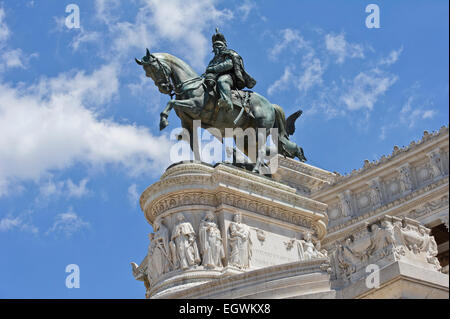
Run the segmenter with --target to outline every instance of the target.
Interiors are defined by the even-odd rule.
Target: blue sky
[[[147,235],[151,230],[139,208],[138,197],[145,188],[155,182],[169,164],[170,131],[179,126],[179,121],[172,112],[169,127],[159,132],[159,113],[168,101],[134,62],[134,57],[143,57],[146,46],[153,52],[168,52],[186,60],[200,75],[211,57],[210,37],[217,25],[225,35],[230,47],[242,54],[247,70],[258,82],[254,89],[285,109],[287,114],[303,108],[293,140],[303,147],[309,164],[344,174],[361,167],[365,159],[374,160],[391,153],[394,145],[404,146],[421,137],[424,130],[433,131],[448,123],[449,85],[448,1],[260,1],[180,0],[10,1],[0,0],[0,298],[143,298],[144,286],[132,278],[129,261],[140,262],[148,249]],[[374,2],[380,7],[380,29],[367,29],[365,7]],[[80,268],[80,289],[67,289],[65,267],[76,263]],[[80,7],[80,29],[66,28],[66,6],[73,3]]]

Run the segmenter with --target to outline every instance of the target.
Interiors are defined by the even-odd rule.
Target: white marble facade
[[[439,224],[445,224],[448,232],[448,195],[449,157],[448,128],[444,127],[434,133],[425,132],[422,139],[404,148],[395,147],[391,155],[374,162],[365,161],[363,168],[344,176],[279,156],[279,170],[270,179],[224,164],[213,166],[193,162],[183,163],[169,167],[159,181],[147,188],[141,196],[140,203],[146,219],[153,227],[147,254],[140,265],[132,263],[133,276],[145,284],[147,298],[395,298],[418,298],[428,296],[448,298],[448,277],[436,257],[441,251],[429,230]],[[382,268],[384,286],[392,289],[373,290],[365,287],[366,267],[372,263]],[[411,287],[412,283],[403,278],[408,274],[416,274],[414,290],[400,287]],[[266,285],[260,286],[261,278],[266,278]],[[288,278],[293,282],[285,287]]]

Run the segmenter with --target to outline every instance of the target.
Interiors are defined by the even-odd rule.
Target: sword
[[[242,106],[241,109],[240,113],[238,115],[234,121],[234,125],[236,125],[238,121],[239,121],[242,116],[242,115],[244,112],[244,106]]]
[[[240,112],[234,121],[234,125],[236,125],[242,116],[243,112],[244,114],[244,109],[246,105],[244,98],[241,97],[243,96],[241,96],[239,91],[237,89],[236,91],[237,95],[238,95],[242,102],[242,104]]]

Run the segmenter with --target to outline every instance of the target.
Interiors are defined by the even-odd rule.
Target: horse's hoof
[[[168,121],[165,117],[161,117],[160,122],[160,130],[164,130],[163,129],[168,126],[169,122]]]

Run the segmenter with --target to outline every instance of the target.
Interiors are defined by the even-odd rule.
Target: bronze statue
[[[221,81],[221,64],[211,64],[204,77],[199,76],[190,66],[180,59],[167,53],[150,53],[149,49],[141,60],[135,59],[135,61],[144,68],[147,77],[151,77],[161,93],[176,97],[168,102],[160,117],[160,131],[168,125],[167,119],[172,107],[180,119],[182,127],[190,134],[190,146],[196,160],[200,160],[200,152],[194,141],[194,120],[201,120],[201,127],[205,129],[214,128],[221,132],[221,136],[216,136],[222,143],[226,128],[234,129],[240,128],[244,131],[248,128],[253,128],[256,133],[256,145],[250,145],[251,139],[244,135],[243,147],[237,147],[255,163],[252,168],[253,172],[261,172],[266,154],[273,154],[265,143],[257,143],[261,140],[266,141],[266,137],[270,134],[271,129],[278,129],[278,138],[271,137],[279,154],[292,158],[296,157],[302,162],[306,161],[302,148],[288,139],[295,131],[295,120],[301,115],[301,111],[296,112],[286,119],[283,109],[279,106],[271,103],[264,97],[256,92],[242,91],[237,89],[246,87],[252,87],[256,82],[244,71],[242,60],[236,52],[221,47],[224,57],[224,62],[231,60],[233,65],[231,74],[232,84],[229,78]],[[216,107],[217,97],[211,98],[207,83],[213,70],[220,83],[224,82],[223,89],[219,99],[224,100],[220,104],[227,105],[227,108]],[[231,97],[232,109],[228,104],[230,99],[228,87],[236,89],[232,91]],[[222,36],[216,34],[213,40],[221,42]],[[249,152],[253,146],[257,149],[256,154]],[[226,62],[228,69],[232,63]],[[218,54],[220,50],[216,45]]]
[[[253,88],[256,83],[256,81],[245,71],[243,61],[239,54],[233,50],[227,48],[227,43],[223,34],[216,29],[216,33],[212,37],[213,51],[215,55],[213,59],[209,63],[204,75],[206,84],[210,90],[213,90],[217,83],[217,88],[219,92],[218,107],[224,107],[232,112],[233,109],[233,105],[231,97],[231,90],[236,89]]]

